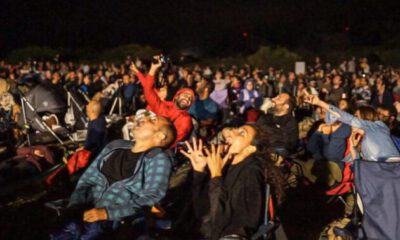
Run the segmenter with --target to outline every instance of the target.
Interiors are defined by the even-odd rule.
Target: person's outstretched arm
[[[160,62],[156,63],[152,63],[151,67],[148,74],[146,75],[139,71],[135,64],[132,63],[130,67],[131,71],[135,73],[139,80],[143,88],[144,92],[145,98],[152,111],[153,111],[157,114],[163,114],[160,112],[164,109],[163,106],[163,102],[159,97],[154,86],[155,82],[155,76],[158,70],[161,66]]]
[[[327,112],[327,117],[331,119],[332,116],[341,122],[349,125],[356,128],[363,129],[372,128],[376,127],[376,123],[372,121],[364,120],[358,118],[353,115],[343,111],[338,108],[323,101],[318,98],[318,96],[306,93],[305,102],[318,106],[326,110]]]

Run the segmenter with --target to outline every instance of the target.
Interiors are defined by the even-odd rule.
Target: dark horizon
[[[56,48],[79,49],[87,48],[100,50],[130,43],[146,44],[162,49],[173,50],[189,48],[198,48],[208,55],[225,55],[245,51],[260,45],[278,45],[293,49],[303,48],[312,51],[317,51],[327,45],[342,41],[353,47],[384,46],[388,47],[395,46],[400,39],[400,17],[396,12],[399,6],[398,1],[350,0],[327,1],[321,0],[303,2],[296,0],[279,1],[275,0],[265,1],[181,1],[159,1],[155,0],[139,1],[84,1],[72,0],[66,1],[40,0],[27,2],[20,0],[3,0],[1,10],[2,25],[0,31],[0,43],[1,55],[5,55],[16,49],[34,45]]]

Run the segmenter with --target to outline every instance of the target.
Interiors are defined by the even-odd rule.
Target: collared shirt
[[[392,139],[390,133],[390,129],[383,122],[379,121],[371,121],[363,120],[343,111],[332,105],[329,105],[329,110],[326,116],[326,123],[332,123],[337,120],[344,123],[356,128],[362,129],[365,133],[361,142],[361,157],[366,160],[375,161],[383,161],[390,157],[395,157],[400,155]],[[330,111],[340,114],[340,118],[336,118]]]

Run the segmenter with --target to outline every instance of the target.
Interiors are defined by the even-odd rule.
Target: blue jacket
[[[218,117],[218,111],[219,109],[217,103],[209,97],[210,98],[204,99],[206,100],[201,100],[197,98],[189,110],[190,115],[192,115],[195,119],[199,121],[203,120],[207,120],[211,119],[216,120]]]
[[[337,130],[329,135],[327,135],[317,131],[313,133],[307,145],[307,150],[312,153],[315,160],[321,160],[323,159],[331,161],[342,161],[344,157],[344,154],[347,148],[347,139],[351,134],[351,129],[347,124],[342,124]]]
[[[87,131],[87,137],[84,146],[85,149],[92,152],[92,155],[97,156],[98,153],[103,149],[107,142],[106,140],[107,132],[107,125],[106,120],[104,115],[100,115],[97,119],[90,121],[89,120]]]
[[[131,141],[117,140],[107,145],[84,173],[78,182],[77,186],[70,199],[69,207],[87,203],[92,203],[97,208],[105,208],[107,212],[108,220],[120,220],[125,217],[132,216],[143,206],[152,206],[158,202],[165,196],[168,186],[169,177],[172,165],[171,160],[160,148],[155,148],[144,153],[140,158],[135,169],[132,177],[116,182],[110,186],[106,178],[100,171],[103,165],[114,150],[121,149],[130,149],[133,145]]]
[[[326,117],[326,123],[332,123],[336,120],[338,120],[353,127],[361,129],[365,132],[364,136],[361,142],[361,157],[366,160],[375,161],[382,161],[390,157],[399,156],[399,153],[392,139],[390,134],[390,130],[383,122],[379,121],[369,121],[360,119],[346,112],[342,111],[336,107],[332,105],[329,106],[330,111],[337,112],[340,116],[340,118],[336,119],[335,116],[328,111]]]

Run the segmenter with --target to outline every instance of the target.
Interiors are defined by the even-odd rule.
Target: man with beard
[[[202,78],[196,85],[196,92],[198,96],[191,107],[189,112],[199,123],[200,127],[209,127],[215,124],[217,120],[218,116],[218,107],[217,103],[213,101],[210,97],[210,93],[214,90],[214,83],[206,79],[207,78]]]
[[[285,154],[294,150],[296,146],[298,139],[298,124],[292,113],[295,107],[295,100],[287,93],[282,93],[272,99],[272,106],[266,114],[262,114],[258,119],[257,124],[266,128],[273,134],[271,141],[271,146],[279,153]]]
[[[399,129],[398,122],[396,118],[397,114],[396,109],[394,109],[394,107],[389,108],[385,107],[378,107],[377,109],[378,119],[386,124],[390,129],[392,134],[396,136],[400,136],[399,133]]]
[[[190,115],[188,111],[192,104],[194,100],[194,91],[188,88],[183,88],[178,91],[175,95],[172,101],[162,101],[157,94],[157,91],[155,87],[155,77],[157,72],[162,65],[159,56],[154,57],[156,63],[153,62],[149,71],[147,75],[145,75],[139,71],[135,64],[133,62],[130,69],[136,74],[143,88],[144,92],[145,98],[148,104],[147,109],[157,114],[157,115],[169,118],[173,123],[177,131],[177,137],[175,142],[173,145],[174,147],[177,142],[183,141],[189,136],[192,129],[192,120]]]

